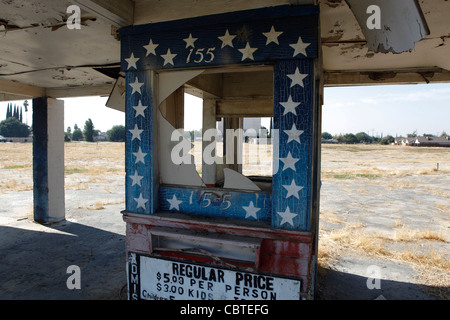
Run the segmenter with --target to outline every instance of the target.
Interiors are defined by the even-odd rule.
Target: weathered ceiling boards
[[[229,1],[186,0],[182,1],[148,0],[123,1],[87,0],[68,1],[62,0],[18,0],[14,1],[0,0],[0,100],[6,100],[47,95],[55,98],[88,95],[108,95],[111,91],[118,74],[120,58],[120,43],[117,37],[117,29],[124,26],[158,22],[235,11],[283,5],[303,5],[320,3],[320,11],[324,77],[325,86],[349,85],[445,82],[450,81],[450,51],[448,43],[450,35],[450,21],[447,16],[450,11],[450,0],[372,0],[368,1],[354,0],[265,0]],[[369,4],[380,6],[382,30],[368,30],[366,24],[372,13],[365,12]],[[81,9],[81,29],[68,30],[66,23],[73,13],[66,10],[71,5],[78,5]]]

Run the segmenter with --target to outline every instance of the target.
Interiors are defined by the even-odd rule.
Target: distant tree
[[[80,130],[76,124],[75,124],[73,133],[72,134],[72,141],[79,141],[83,140],[83,134],[81,130],[81,128]]]
[[[387,145],[393,143],[395,140],[396,139],[392,136],[389,135],[380,139],[380,144],[385,145]]]
[[[444,131],[443,131],[440,136],[440,137],[445,138],[449,137],[448,136],[446,132]]]
[[[28,137],[30,134],[30,127],[25,124],[24,124],[14,117],[11,117],[1,122],[0,123],[0,135],[7,137]]]
[[[351,132],[340,137],[340,142],[347,144],[353,144],[358,143],[358,141],[357,137],[353,134]]]
[[[71,141],[72,137],[72,133],[70,125],[68,128],[67,126],[67,131],[66,129],[64,140],[67,142]]]
[[[408,139],[409,138],[413,138],[417,137],[417,130],[416,130],[412,133],[407,134]]]
[[[333,137],[330,133],[326,132],[323,132],[321,136],[322,139],[328,140],[333,139]]]
[[[359,143],[371,143],[373,139],[367,133],[363,132],[360,132],[355,135]]]
[[[92,120],[89,118],[85,123],[84,129],[83,132],[85,139],[85,141],[92,142],[94,141],[94,126]]]
[[[116,125],[111,128],[111,129],[107,131],[108,140],[111,141],[118,142],[122,142],[126,140],[126,130],[124,126],[122,125]]]

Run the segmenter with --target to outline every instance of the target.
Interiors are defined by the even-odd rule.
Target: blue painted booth
[[[127,266],[129,299],[292,299],[313,298],[315,287],[319,188],[320,84],[319,77],[318,6],[293,7],[281,6],[130,27],[121,30],[122,56],[122,71],[126,72],[126,210],[122,212],[127,225]],[[268,116],[272,118],[271,138],[273,175],[260,179],[242,175],[242,166],[223,162],[225,157],[240,149],[231,145],[231,138],[225,135],[224,157],[219,161],[206,161],[207,156],[218,159],[217,151],[205,152],[210,140],[219,146],[217,136],[208,140],[203,134],[203,175],[199,175],[194,164],[180,160],[179,148],[192,146],[177,129],[183,126],[184,92],[191,92],[203,98],[203,129],[216,129],[216,121],[224,117],[228,129],[242,129],[242,117]],[[238,135],[237,143],[243,143],[242,137]],[[183,160],[193,159],[184,153]]]

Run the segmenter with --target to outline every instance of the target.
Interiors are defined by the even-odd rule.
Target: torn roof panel
[[[369,50],[377,53],[380,52],[385,53],[389,52],[396,53],[400,53],[413,50],[415,43],[425,38],[429,33],[428,27],[420,8],[416,0],[346,0],[357,20],[366,39]],[[373,17],[380,21],[379,25],[374,27],[369,21]],[[380,10],[372,11],[370,7],[375,5]]]

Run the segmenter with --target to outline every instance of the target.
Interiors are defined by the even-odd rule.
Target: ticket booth
[[[126,72],[126,209],[122,212],[126,225],[126,250],[129,299],[218,299],[296,300],[313,298],[315,289],[320,178],[320,99],[321,95],[318,6],[280,6],[129,27],[121,30],[122,56],[122,71]],[[268,117],[272,123],[266,145],[270,145],[272,165],[270,172],[263,175],[245,174],[245,165],[242,161],[242,146],[245,141],[243,118]],[[183,130],[185,115],[185,92],[203,98],[201,157],[201,167],[190,151],[192,144]],[[221,130],[217,129],[219,120],[222,124]]]

